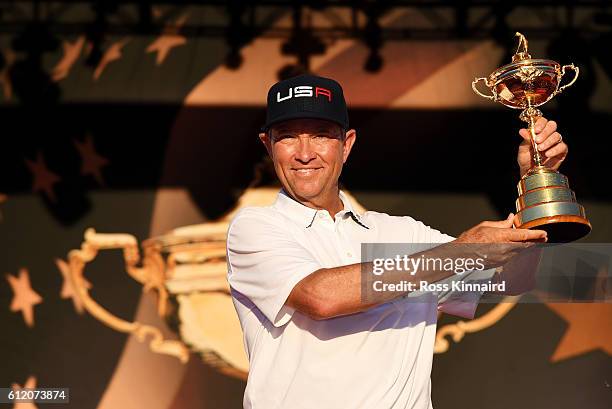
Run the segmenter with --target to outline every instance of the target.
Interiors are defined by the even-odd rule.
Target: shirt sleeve
[[[460,291],[452,289],[452,281],[462,281],[466,283],[489,283],[495,272],[495,268],[483,270],[473,270],[460,275],[453,276],[440,281],[442,283],[447,283],[449,287],[448,291],[438,293],[438,310],[449,314],[473,320],[479,301],[485,291]]]
[[[251,209],[245,208],[238,213],[230,225],[227,237],[228,282],[233,289],[249,298],[273,325],[277,327],[285,325],[296,310],[284,304],[295,285],[305,277],[322,267],[308,250],[298,243],[283,223],[282,218],[256,212]]]
[[[442,243],[449,242],[455,239],[455,237],[445,234],[409,216],[403,216],[404,221],[408,223],[409,229],[411,233],[411,243]]]

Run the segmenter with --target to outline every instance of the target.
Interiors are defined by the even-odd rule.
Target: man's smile
[[[291,168],[292,171],[301,176],[310,176],[317,172],[319,170],[323,168],[321,167],[303,167],[301,168]]]

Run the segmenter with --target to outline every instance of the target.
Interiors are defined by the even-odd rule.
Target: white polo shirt
[[[360,313],[323,320],[314,320],[284,304],[294,286],[306,276],[321,268],[329,268],[361,262],[361,243],[442,243],[455,239],[407,216],[397,217],[372,211],[358,215],[344,193],[339,194],[345,208],[332,218],[327,211],[309,208],[294,200],[281,190],[274,204],[267,207],[247,207],[240,210],[230,224],[227,240],[228,278],[234,303],[242,327],[250,368],[243,403],[245,408],[262,409],[286,408],[291,409],[382,409],[397,408],[432,409],[430,378],[438,310],[472,319],[481,294],[477,293],[469,300],[455,301],[453,294],[409,293],[425,302],[415,302],[402,297]],[[493,270],[479,271],[479,279],[492,276]],[[460,278],[467,281],[477,278],[471,273],[466,273]]]

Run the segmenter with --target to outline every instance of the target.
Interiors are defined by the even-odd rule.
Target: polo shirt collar
[[[278,194],[274,206],[279,210],[306,228],[312,226],[313,223],[318,212],[323,210],[314,209],[304,205],[294,199],[283,189],[281,189]],[[341,218],[350,217],[358,224],[364,228],[369,229],[359,213],[355,211],[350,201],[341,189],[338,194],[344,206],[344,207],[336,216]]]
[[[356,223],[365,228],[369,229],[368,225],[364,222],[362,217],[354,208],[349,198],[345,194],[341,189],[339,192],[340,199],[343,201],[344,209],[337,214],[342,217],[344,214],[348,214]]]

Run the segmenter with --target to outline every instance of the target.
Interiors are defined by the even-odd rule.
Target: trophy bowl
[[[550,60],[528,58],[514,62],[499,68],[487,77],[477,78],[472,85],[475,92],[482,97],[493,100],[511,108],[524,110],[530,107],[534,108],[547,102],[566,88],[574,83],[578,76],[580,70],[572,64],[562,66],[557,62]],[[568,68],[574,71],[574,77],[567,85],[559,86]],[[483,94],[476,88],[479,81],[484,81],[485,85],[491,90],[492,95]]]
[[[528,59],[502,67],[491,74],[490,79],[493,83],[493,87],[500,98],[499,102],[510,107],[520,109],[524,109],[530,106],[536,107],[543,104],[553,97],[558,88],[562,74],[558,63],[548,60],[540,60]],[[529,87],[525,87],[523,78],[530,75],[534,75]]]
[[[521,109],[520,119],[528,123],[533,160],[534,166],[523,175],[517,186],[519,196],[515,203],[516,211],[515,226],[519,228],[534,228],[546,230],[549,241],[557,243],[574,241],[590,233],[591,225],[586,216],[584,207],[577,202],[574,192],[570,189],[567,177],[544,165],[545,161],[539,152],[536,141],[535,122],[543,115],[537,107],[544,104],[575,82],[579,74],[579,69],[572,64],[562,66],[555,61],[542,59],[532,59],[528,52],[528,44],[524,36],[517,32],[519,44],[510,64],[505,65],[497,69],[487,77],[476,78],[472,83],[473,90],[478,95],[515,109]],[[560,85],[567,69],[573,70],[574,76],[566,85]],[[482,81],[492,94],[484,94],[478,88],[478,84]]]

